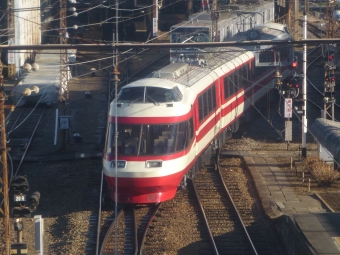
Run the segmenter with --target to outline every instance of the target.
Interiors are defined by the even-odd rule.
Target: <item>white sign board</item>
[[[12,50],[8,50],[8,64],[15,64],[14,53]],[[11,46],[13,45],[13,39],[9,39],[8,41],[8,45]]]
[[[291,98],[287,98],[285,99],[284,110],[284,117],[287,118],[292,118],[293,103],[293,99]]]
[[[14,52],[9,50],[8,53],[8,64],[15,64],[14,53]]]
[[[158,18],[153,18],[153,36],[157,36],[158,34]]]

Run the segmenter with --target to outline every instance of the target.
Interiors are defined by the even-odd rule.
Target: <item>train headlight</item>
[[[125,168],[126,164],[126,161],[120,160],[118,160],[117,163],[117,168]],[[115,162],[117,161],[114,160],[112,161],[111,162],[111,168],[114,168],[115,166]]]
[[[146,161],[145,164],[146,168],[149,168],[162,167],[162,161],[160,160],[154,160],[150,161]]]

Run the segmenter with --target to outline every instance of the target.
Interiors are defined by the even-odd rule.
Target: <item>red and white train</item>
[[[291,46],[285,45],[276,47],[262,46],[254,50],[239,47],[215,48],[193,51],[178,58],[180,62],[171,64],[151,74],[149,78],[139,80],[125,86],[120,90],[117,102],[113,101],[110,108],[106,143],[103,158],[103,171],[110,190],[112,199],[122,203],[158,203],[173,198],[181,181],[194,176],[202,166],[201,156],[212,145],[216,148],[220,147],[238,127],[238,120],[245,111],[264,97],[274,86],[273,75],[275,70],[274,66],[258,66],[262,62],[272,63],[275,54],[287,57],[292,54]],[[272,23],[254,27],[249,33],[244,32],[240,35],[250,39],[275,40],[292,40],[284,25]],[[117,161],[115,157],[115,118],[118,118]],[[289,71],[285,66],[281,71],[283,76],[288,75]],[[260,57],[255,62],[255,56]]]

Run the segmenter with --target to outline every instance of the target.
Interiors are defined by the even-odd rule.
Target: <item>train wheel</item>
[[[185,189],[187,186],[187,175],[184,175],[180,183],[180,187],[183,189]]]

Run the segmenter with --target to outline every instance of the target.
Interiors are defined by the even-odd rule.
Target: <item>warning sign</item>
[[[293,99],[291,98],[287,98],[285,99],[284,112],[284,117],[287,118],[292,118],[293,103]]]

